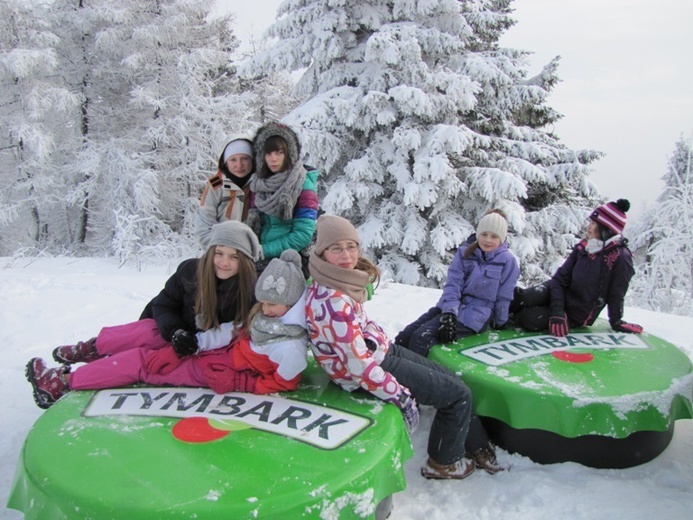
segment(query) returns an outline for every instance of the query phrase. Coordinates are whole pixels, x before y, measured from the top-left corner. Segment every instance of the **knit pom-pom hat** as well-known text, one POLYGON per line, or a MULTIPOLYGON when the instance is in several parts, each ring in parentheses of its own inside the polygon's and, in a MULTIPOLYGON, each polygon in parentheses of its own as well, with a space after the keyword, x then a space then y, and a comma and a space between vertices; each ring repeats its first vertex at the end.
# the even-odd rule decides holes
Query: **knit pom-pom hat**
POLYGON ((595 209, 590 216, 590 219, 608 229, 614 234, 622 234, 627 220, 626 214, 630 208, 630 202, 625 199, 619 199, 614 202, 609 202, 595 209))

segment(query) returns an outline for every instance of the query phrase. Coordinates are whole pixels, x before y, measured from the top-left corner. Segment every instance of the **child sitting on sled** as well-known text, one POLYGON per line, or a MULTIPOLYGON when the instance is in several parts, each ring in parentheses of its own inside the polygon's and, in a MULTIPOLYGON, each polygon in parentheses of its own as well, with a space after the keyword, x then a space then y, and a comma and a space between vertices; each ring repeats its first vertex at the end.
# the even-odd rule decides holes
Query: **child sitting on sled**
POLYGON ((569 256, 549 281, 538 286, 524 289, 517 287, 512 305, 516 323, 528 331, 548 331, 552 336, 565 337, 571 328, 593 325, 604 307, 608 307, 609 321, 613 331, 638 334, 644 330, 641 326, 623 321, 624 299, 634 272, 632 255, 622 234, 626 224, 626 214, 630 207, 629 200, 619 199, 596 208, 590 215, 584 239, 574 246, 569 256))
POLYGON ((426 357, 434 344, 449 343, 464 337, 482 332, 490 326, 501 329, 508 322, 509 307, 520 272, 517 260, 509 250, 507 242, 507 221, 503 212, 499 210, 490 210, 478 223, 476 233, 459 249, 449 268, 442 294, 437 304, 400 332, 394 342, 426 357))
POLYGON ((26 375, 33 388, 35 400, 40 407, 47 408, 71 390, 91 390, 117 387, 139 383, 163 385, 208 387, 218 393, 237 391, 261 394, 295 389, 306 366, 307 338, 305 312, 305 293, 306 283, 301 272, 300 256, 296 251, 287 250, 278 258, 273 259, 258 280, 254 291, 258 301, 250 312, 250 325, 248 331, 239 328, 235 322, 226 322, 217 327, 196 333, 197 351, 183 354, 170 344, 157 348, 134 348, 96 359, 81 366, 71 373, 67 367, 48 368, 42 359, 34 358, 27 363, 26 375))

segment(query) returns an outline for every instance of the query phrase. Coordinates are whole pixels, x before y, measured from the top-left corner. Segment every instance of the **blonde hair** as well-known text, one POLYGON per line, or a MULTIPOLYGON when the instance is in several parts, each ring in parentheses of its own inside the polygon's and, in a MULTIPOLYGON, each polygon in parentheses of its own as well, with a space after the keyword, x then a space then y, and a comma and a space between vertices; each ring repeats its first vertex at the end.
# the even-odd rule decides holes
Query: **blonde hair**
MULTIPOLYGON (((216 250, 216 245, 212 245, 198 261, 197 272, 197 286, 195 296, 195 313, 200 316, 203 331, 220 326, 217 310, 217 304, 216 279, 214 265, 214 258, 216 250)), ((249 315, 254 302, 254 289, 257 277, 255 266, 252 260, 239 250, 237 250, 239 263, 237 276, 238 280, 237 292, 235 296, 236 300, 236 314, 233 320, 246 328, 249 323, 249 315)))

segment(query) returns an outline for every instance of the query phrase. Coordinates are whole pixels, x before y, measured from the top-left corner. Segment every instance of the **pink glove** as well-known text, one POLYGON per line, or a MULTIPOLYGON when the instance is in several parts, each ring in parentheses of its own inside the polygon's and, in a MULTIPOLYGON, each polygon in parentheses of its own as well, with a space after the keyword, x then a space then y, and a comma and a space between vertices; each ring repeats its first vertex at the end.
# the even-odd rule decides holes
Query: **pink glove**
POLYGON ((549 319, 549 331, 551 335, 558 337, 565 337, 569 331, 567 318, 564 313, 562 316, 551 316, 549 319))
POLYGON ((249 370, 240 370, 236 372, 234 380, 234 390, 240 392, 254 393, 255 391, 258 378, 258 375, 249 370))
POLYGON ((164 375, 169 373, 181 365, 182 361, 178 356, 173 347, 174 346, 166 346, 160 349, 153 350, 146 355, 145 364, 145 368, 149 374, 157 374, 164 375))
POLYGON ((631 333, 639 334, 643 332, 643 327, 639 325, 626 322, 621 320, 621 321, 611 324, 613 330, 618 332, 631 333))

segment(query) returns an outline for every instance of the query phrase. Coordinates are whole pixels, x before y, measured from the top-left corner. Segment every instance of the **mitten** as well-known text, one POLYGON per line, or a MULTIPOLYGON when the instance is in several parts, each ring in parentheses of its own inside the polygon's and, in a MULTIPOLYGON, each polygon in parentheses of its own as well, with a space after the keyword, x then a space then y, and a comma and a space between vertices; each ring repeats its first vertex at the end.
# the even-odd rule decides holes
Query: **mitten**
POLYGON ((418 425, 420 417, 419 410, 415 400, 411 395, 408 390, 403 389, 400 393, 400 395, 398 399, 403 416, 407 429, 410 434, 414 432, 418 425))
POLYGON ((178 328, 173 335, 171 342, 176 353, 180 357, 191 355, 197 352, 198 348, 198 342, 195 334, 178 328))
POLYGON ((611 324, 612 329, 615 331, 627 333, 632 333, 639 334, 643 332, 643 327, 639 325, 630 323, 621 320, 611 324))
POLYGON ((149 374, 157 374, 164 375, 169 373, 181 365, 182 362, 172 346, 166 346, 160 349, 150 351, 146 356, 145 361, 145 368, 149 374))
POLYGON ((551 335, 558 337, 563 337, 567 335, 569 330, 567 318, 565 314, 561 315, 555 316, 550 316, 549 321, 549 331, 551 335))
POLYGON ((437 330, 437 340, 443 343, 449 343, 457 339, 457 317, 452 313, 443 313, 440 318, 439 322, 439 326, 437 330))
POLYGON ((254 393, 258 379, 258 375, 249 370, 240 370, 236 372, 234 378, 234 391, 241 392, 254 393))

